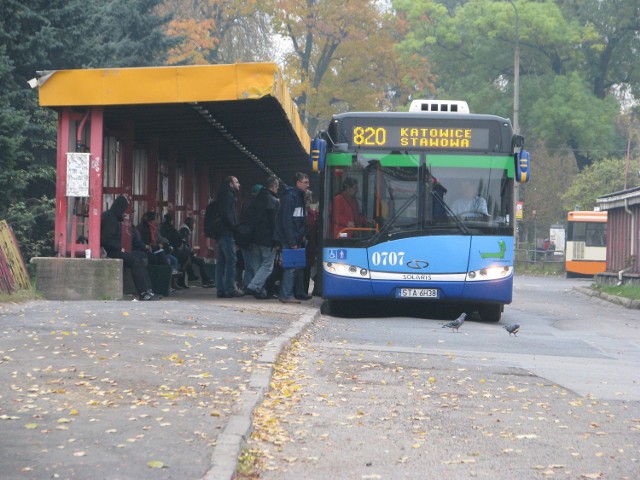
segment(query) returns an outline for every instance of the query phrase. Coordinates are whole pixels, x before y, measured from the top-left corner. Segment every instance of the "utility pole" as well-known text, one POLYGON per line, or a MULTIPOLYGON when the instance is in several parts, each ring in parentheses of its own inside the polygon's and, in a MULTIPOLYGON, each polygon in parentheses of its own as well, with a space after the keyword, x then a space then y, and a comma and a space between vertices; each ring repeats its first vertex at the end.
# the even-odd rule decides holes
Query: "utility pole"
POLYGON ((519 133, 519 65, 520 61, 519 44, 519 17, 517 8, 513 0, 509 0, 514 9, 515 15, 515 37, 514 60, 514 82, 513 89, 514 87, 513 108, 513 127, 514 133, 519 133))
MULTIPOLYGON (((515 37, 514 60, 514 73, 513 96, 513 133, 518 135, 519 131, 519 64, 520 60, 519 47, 519 18, 517 8, 513 0, 509 0, 509 3, 513 6, 515 14, 515 37)), ((520 187, 518 182, 514 182, 514 211, 515 213, 520 197, 520 187)), ((517 246, 519 238, 519 227, 518 220, 514 218, 515 226, 515 242, 517 246)))

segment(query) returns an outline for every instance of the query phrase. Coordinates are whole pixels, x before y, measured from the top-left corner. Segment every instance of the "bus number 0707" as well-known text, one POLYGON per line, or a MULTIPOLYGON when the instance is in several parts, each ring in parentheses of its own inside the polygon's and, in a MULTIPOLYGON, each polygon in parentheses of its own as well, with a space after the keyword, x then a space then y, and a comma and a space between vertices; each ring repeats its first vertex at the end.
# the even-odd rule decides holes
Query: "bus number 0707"
POLYGON ((388 252, 385 251, 381 252, 374 252, 371 258, 372 264, 376 266, 383 265, 383 266, 388 265, 394 266, 397 265, 403 265, 404 258, 405 252, 388 252))

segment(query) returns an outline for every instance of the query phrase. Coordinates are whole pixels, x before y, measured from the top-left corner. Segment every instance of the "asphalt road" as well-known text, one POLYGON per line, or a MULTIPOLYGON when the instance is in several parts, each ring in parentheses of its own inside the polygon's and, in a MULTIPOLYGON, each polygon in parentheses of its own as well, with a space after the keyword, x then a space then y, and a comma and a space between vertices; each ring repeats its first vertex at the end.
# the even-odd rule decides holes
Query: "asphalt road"
POLYGON ((0 479, 179 479, 228 480, 239 466, 238 479, 280 479, 569 478, 640 478, 639 461, 640 409, 638 387, 640 313, 577 292, 574 288, 589 282, 551 277, 518 277, 513 305, 507 307, 500 325, 468 320, 457 334, 441 327, 449 314, 419 306, 359 305, 349 319, 320 316, 318 299, 295 306, 248 298, 216 300, 212 290, 192 289, 158 302, 35 302, 0 305, 0 479), (514 321, 523 325, 517 337, 509 336, 501 326, 514 321))
POLYGON ((578 292, 573 288, 590 282, 553 277, 517 277, 513 304, 507 307, 499 325, 468 320, 458 334, 442 328, 447 313, 412 307, 358 305, 349 318, 319 317, 282 358, 270 391, 254 418, 255 431, 245 451, 246 478, 277 479, 360 479, 489 478, 493 479, 582 478, 640 479, 640 313, 578 292), (516 322, 522 325, 517 337, 509 336, 501 326, 516 322))
POLYGON ((242 438, 250 429, 251 411, 269 385, 271 367, 283 345, 302 329, 301 318, 310 320, 317 309, 310 305, 283 305, 276 301, 261 302, 251 298, 217 300, 212 289, 191 289, 157 302, 119 301, 64 302, 36 301, 23 304, 0 304, 0 476, 3 480, 34 479, 110 479, 117 480, 231 478, 242 438))

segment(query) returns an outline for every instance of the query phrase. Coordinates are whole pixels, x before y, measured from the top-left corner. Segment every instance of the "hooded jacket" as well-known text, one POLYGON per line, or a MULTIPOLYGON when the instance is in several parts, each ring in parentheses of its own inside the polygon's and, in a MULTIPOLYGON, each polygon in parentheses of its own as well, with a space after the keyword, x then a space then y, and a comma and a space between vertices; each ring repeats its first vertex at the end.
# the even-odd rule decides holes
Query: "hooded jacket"
POLYGON ((274 235, 274 240, 289 247, 293 246, 302 247, 304 239, 307 234, 307 227, 305 201, 305 193, 296 187, 287 187, 282 197, 280 208, 277 217, 274 235))
POLYGON ((129 203, 125 196, 118 196, 115 200, 111 207, 107 211, 103 212, 101 219, 101 246, 106 250, 108 257, 114 252, 120 252, 122 248, 122 222, 129 203))

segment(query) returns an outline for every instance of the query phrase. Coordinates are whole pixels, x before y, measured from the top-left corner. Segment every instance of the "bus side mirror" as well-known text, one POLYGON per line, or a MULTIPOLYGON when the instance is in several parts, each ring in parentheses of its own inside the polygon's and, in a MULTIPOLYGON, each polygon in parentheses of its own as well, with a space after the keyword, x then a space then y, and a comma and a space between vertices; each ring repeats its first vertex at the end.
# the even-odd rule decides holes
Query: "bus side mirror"
POLYGON ((326 153, 326 140, 320 138, 316 138, 311 141, 310 155, 311 171, 317 172, 323 170, 325 165, 326 153))
POLYGON ((515 170, 516 181, 520 183, 525 183, 529 181, 530 177, 530 164, 531 158, 529 152, 523 149, 518 152, 514 154, 515 170))
POLYGON ((518 134, 514 134, 512 137, 512 148, 522 148, 524 145, 524 138, 523 136, 518 134))

